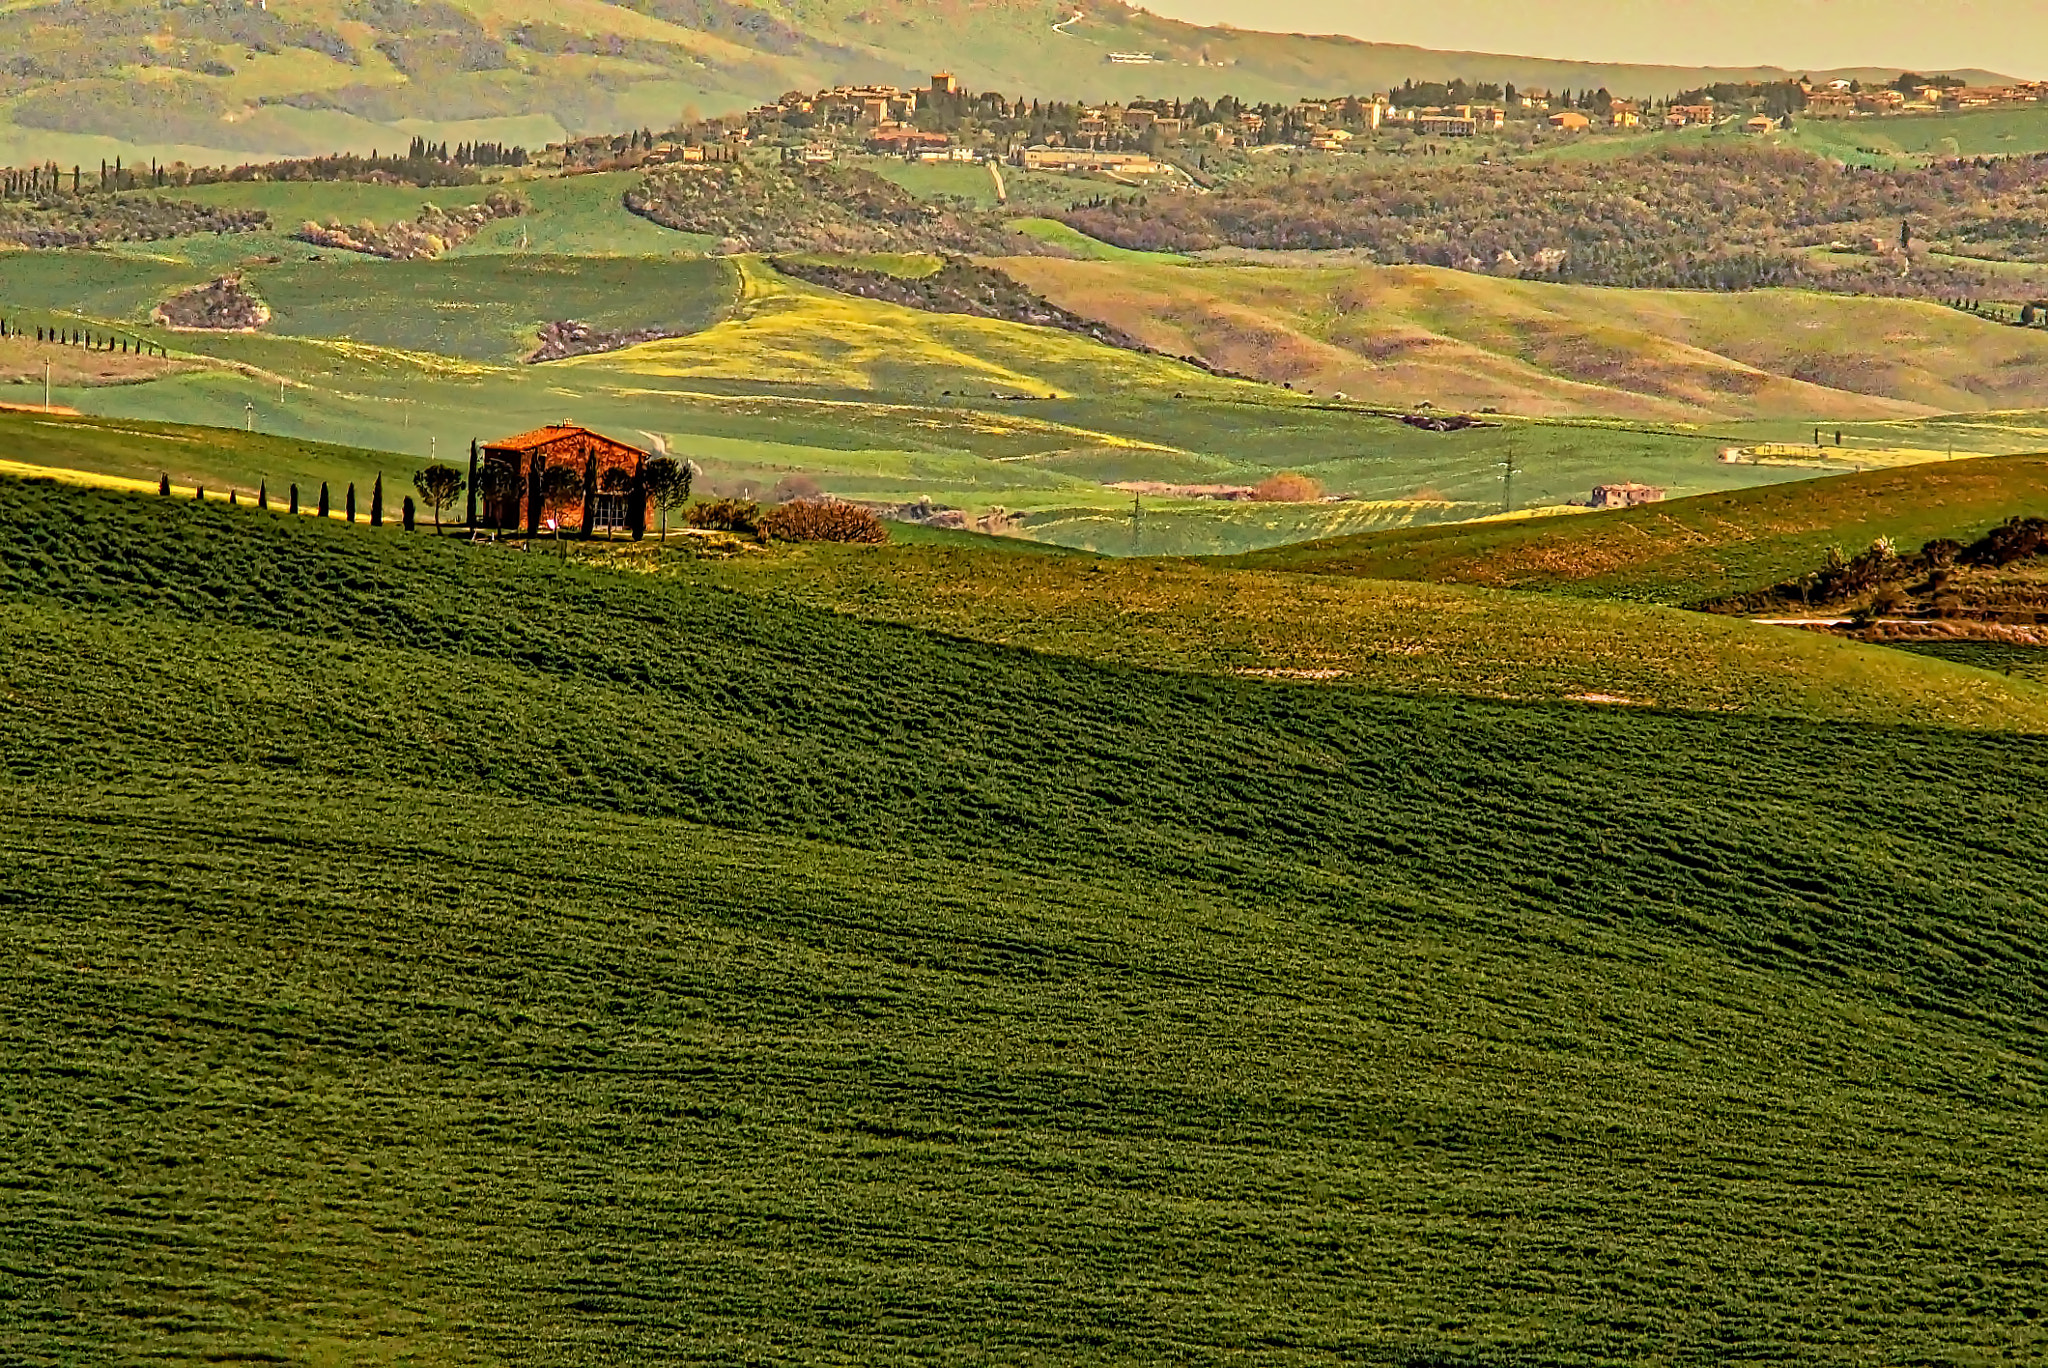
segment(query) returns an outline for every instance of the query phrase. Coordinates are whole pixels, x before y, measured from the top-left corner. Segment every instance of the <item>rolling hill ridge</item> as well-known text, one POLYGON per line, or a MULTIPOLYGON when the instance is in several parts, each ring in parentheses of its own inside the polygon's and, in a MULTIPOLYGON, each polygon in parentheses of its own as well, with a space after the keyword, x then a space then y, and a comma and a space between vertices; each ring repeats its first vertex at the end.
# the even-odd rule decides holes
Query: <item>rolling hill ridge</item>
POLYGON ((531 0, 283 0, 156 9, 101 0, 66 0, 0 12, 0 49, 14 54, 0 87, 0 163, 83 162, 122 154, 203 162, 401 146, 415 134, 539 145, 569 134, 674 125, 686 107, 712 114, 737 110, 783 91, 855 80, 921 85, 932 71, 952 70, 968 87, 1067 99, 1232 93, 1254 99, 1388 88, 1404 80, 1467 78, 1655 96, 1706 83, 1784 77, 1775 70, 1631 67, 1474 53, 1446 53, 1346 39, 1198 27, 1101 0, 818 0, 633 0, 539 4, 531 0), (1111 51, 1152 55, 1145 65, 1111 64, 1111 51))

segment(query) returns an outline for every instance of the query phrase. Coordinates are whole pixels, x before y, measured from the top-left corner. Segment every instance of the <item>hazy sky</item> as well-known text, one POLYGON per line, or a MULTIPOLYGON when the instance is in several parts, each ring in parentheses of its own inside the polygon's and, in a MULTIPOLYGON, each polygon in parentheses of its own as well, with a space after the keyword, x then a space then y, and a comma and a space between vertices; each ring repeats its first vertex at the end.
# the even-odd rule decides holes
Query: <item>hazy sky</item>
POLYGON ((1202 23, 1230 22, 1246 28, 1346 34, 1365 39, 1430 47, 1597 60, 1702 65, 1774 65, 1799 69, 1873 65, 1929 71, 1974 66, 2028 78, 2048 75, 2048 0, 1457 0, 1452 4, 1401 0, 1136 0, 1154 12, 1202 23))

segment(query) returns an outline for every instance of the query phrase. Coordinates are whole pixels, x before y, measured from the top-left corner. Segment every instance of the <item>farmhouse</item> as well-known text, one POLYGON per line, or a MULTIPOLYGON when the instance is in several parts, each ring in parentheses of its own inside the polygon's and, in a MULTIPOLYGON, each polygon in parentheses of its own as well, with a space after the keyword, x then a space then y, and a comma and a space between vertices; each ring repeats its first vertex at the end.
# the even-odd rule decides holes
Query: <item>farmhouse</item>
POLYGON ((1028 170, 1079 172, 1093 171, 1130 174, 1152 174, 1165 170, 1164 166, 1146 154, 1105 152, 1036 146, 1020 150, 1015 157, 1017 164, 1028 170))
POLYGON ((1594 509, 1606 509, 1625 508, 1647 503, 1662 502, 1667 492, 1664 488, 1632 483, 1615 483, 1594 486, 1587 506, 1594 509))
POLYGON ((1590 129, 1592 121, 1586 114, 1568 110, 1555 113, 1549 117, 1548 122, 1553 128, 1569 132, 1582 132, 1590 129))
POLYGON ((473 498, 469 522, 471 528, 514 529, 538 536, 550 521, 559 529, 587 536, 599 528, 621 528, 641 537, 646 527, 645 452, 582 427, 563 423, 472 446, 470 486, 473 498))

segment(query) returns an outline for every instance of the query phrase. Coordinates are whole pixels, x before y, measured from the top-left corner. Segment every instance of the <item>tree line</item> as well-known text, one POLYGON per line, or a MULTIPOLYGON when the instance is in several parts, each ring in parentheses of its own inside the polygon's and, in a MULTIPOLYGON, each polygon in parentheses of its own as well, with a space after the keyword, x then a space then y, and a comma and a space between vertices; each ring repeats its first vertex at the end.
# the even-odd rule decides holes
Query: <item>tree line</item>
POLYGON ((1383 264, 1424 264, 1606 284, 1729 289, 1800 284, 1937 298, 1993 293, 1995 284, 1966 263, 1929 259, 1928 243, 1966 244, 1975 255, 2023 260, 2048 255, 2048 156, 1961 160, 1915 169, 1887 170, 1842 166, 1797 151, 1744 144, 1667 149, 1599 164, 1558 161, 1389 168, 1369 165, 1221 187, 1209 193, 1156 191, 1095 200, 1059 215, 1071 226, 1116 246, 1188 253, 1226 247, 1277 250, 1361 249, 1383 264))

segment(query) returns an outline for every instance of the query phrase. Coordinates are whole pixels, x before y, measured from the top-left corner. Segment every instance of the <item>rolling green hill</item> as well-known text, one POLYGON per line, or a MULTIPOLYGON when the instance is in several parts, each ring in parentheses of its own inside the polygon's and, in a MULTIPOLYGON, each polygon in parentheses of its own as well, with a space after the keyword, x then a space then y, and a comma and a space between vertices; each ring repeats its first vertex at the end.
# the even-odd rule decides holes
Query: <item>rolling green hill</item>
POLYGON ((2048 457, 2033 455, 1945 462, 1721 493, 1571 518, 1473 524, 1322 541, 1252 553, 1230 563, 1249 568, 1553 590, 1666 603, 1691 603, 1767 586, 1814 568, 1832 545, 1853 552, 1884 535, 1911 549, 1937 537, 1973 538, 2011 516, 2038 516, 2048 505, 2048 457))
POLYGON ((0 92, 0 164, 86 164, 119 156, 201 164, 404 145, 412 136, 543 145, 569 134, 672 126, 686 109, 729 113, 786 90, 868 80, 920 85, 932 71, 952 70, 971 88, 1064 99, 1196 94, 1285 99, 1458 78, 1658 97, 1713 81, 1784 77, 1784 72, 1625 66, 1425 50, 1346 39, 1195 27, 1108 0, 1078 6, 1047 0, 663 0, 613 4, 598 0, 478 0, 409 4, 380 0, 285 0, 259 7, 137 7, 108 0, 16 4, 0 12, 0 45, 14 60, 0 92), (1151 53, 1150 64, 1112 64, 1114 51, 1151 53))
POLYGON ((2041 752, 2034 740, 1964 732, 1370 694, 1131 669, 952 639, 662 579, 211 505, 0 481, 0 763, 6 770, 0 1144, 15 1161, 0 1214, 0 1356, 28 1361, 1062 1362, 1694 1364, 2038 1358, 2044 1097, 2041 752))
POLYGON ((1018 555, 999 539, 961 545, 786 548, 724 560, 678 560, 667 548, 594 546, 596 557, 769 597, 954 636, 1121 664, 1301 681, 1320 687, 1620 705, 1887 723, 1912 722, 2038 732, 2048 730, 2048 689, 1988 678, 1978 670, 1932 670, 1923 659, 1812 634, 1667 609, 1469 588, 1263 572, 1185 563, 1018 555))
POLYGON ((1454 409, 1492 406, 1520 414, 1593 414, 1679 421, 1740 417, 1869 420, 1988 409, 2036 408, 2048 402, 2048 333, 2007 327, 1928 303, 1774 290, 1722 293, 1581 288, 1427 267, 1196 266, 1022 258, 1005 261, 1002 269, 1064 307, 1114 325, 1153 346, 1297 388, 1404 406, 1424 399, 1454 409))

